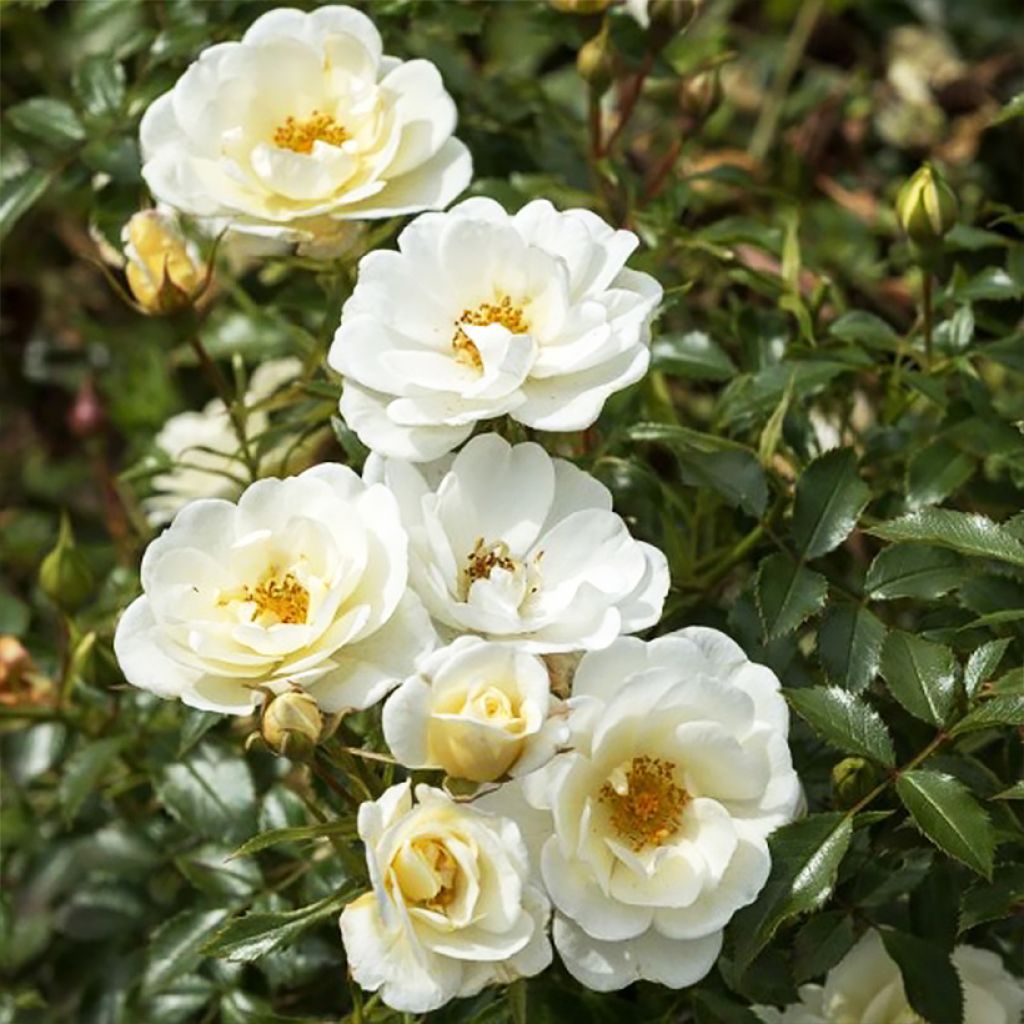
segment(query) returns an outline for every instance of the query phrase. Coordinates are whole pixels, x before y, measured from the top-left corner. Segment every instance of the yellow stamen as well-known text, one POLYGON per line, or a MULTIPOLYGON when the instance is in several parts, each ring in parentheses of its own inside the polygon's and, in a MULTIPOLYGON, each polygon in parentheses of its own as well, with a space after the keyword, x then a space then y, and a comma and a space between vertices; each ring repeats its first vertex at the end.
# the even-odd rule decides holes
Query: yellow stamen
POLYGON ((672 836, 680 826, 682 813, 691 798, 687 792, 674 781, 675 764, 661 759, 639 756, 633 758, 624 772, 620 769, 615 773, 622 776, 605 782, 600 791, 600 801, 609 806, 611 826, 636 852, 648 846, 659 846, 672 836))
POLYGON ((290 116, 274 130, 273 141, 275 146, 308 155, 312 150, 315 142, 320 141, 339 147, 349 136, 347 131, 335 121, 334 117, 315 109, 309 117, 300 119, 290 116))
POLYGON ((478 538, 472 551, 467 555, 467 563, 464 573, 464 587, 466 591, 477 580, 489 578, 496 567, 513 573, 519 564, 511 557, 507 544, 501 540, 488 545, 483 538, 478 538))
POLYGON ((270 575, 254 588, 244 587, 244 599, 252 602, 258 607, 252 617, 252 621, 265 616, 271 618, 274 622, 292 624, 304 624, 307 620, 310 598, 308 590, 299 583, 293 573, 289 572, 282 577, 270 575))
POLYGON ((464 309, 456 323, 452 342, 456 360, 477 370, 482 370, 482 360, 478 348, 465 332, 461 325, 486 326, 493 324, 500 324, 513 334, 528 333, 530 328, 522 307, 512 305, 512 301, 507 295, 494 303, 482 303, 475 309, 464 309))

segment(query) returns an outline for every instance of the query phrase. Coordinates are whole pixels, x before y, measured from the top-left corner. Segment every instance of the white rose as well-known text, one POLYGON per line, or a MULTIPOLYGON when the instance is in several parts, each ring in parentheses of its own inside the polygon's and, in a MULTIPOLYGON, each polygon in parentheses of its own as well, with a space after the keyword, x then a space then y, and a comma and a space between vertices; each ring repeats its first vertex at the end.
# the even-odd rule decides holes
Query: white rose
POLYGON ((370 706, 413 670, 416 657, 433 647, 434 634, 420 603, 407 590, 407 540, 394 498, 383 486, 368 486, 346 466, 323 463, 293 478, 260 480, 245 490, 237 504, 210 498, 189 503, 146 551, 141 566, 143 594, 126 609, 117 627, 114 646, 119 663, 130 683, 199 708, 237 714, 248 714, 261 700, 260 686, 279 694, 295 683, 313 695, 326 712, 370 706))
POLYGON ((255 20, 240 42, 221 43, 204 50, 173 87, 148 107, 140 127, 144 177, 154 197, 193 216, 223 220, 239 231, 304 239, 317 238, 331 221, 383 217, 446 206, 468 185, 473 167, 466 147, 452 137, 457 113, 435 66, 426 60, 403 61, 382 54, 381 36, 363 13, 346 6, 325 6, 308 13, 289 8, 274 9, 255 20))
MULTIPOLYGON (((900 971, 886 950, 880 934, 873 929, 866 932, 858 942, 828 974, 824 985, 805 985, 800 988, 801 1002, 780 1012, 770 1007, 755 1007, 755 1012, 768 1024, 925 1024, 924 1019, 911 1008, 907 1000, 900 971)), ((1008 973, 996 953, 962 944, 954 949, 951 959, 960 980, 964 998, 963 1024, 1019 1024, 1024 1008, 1024 984, 1008 973)))
POLYGON ((428 656, 410 677, 390 696, 383 709, 383 733, 393 754, 403 765, 413 768, 439 768, 455 777, 482 783, 531 771, 548 761, 568 739, 567 708, 552 695, 547 667, 541 658, 510 647, 466 635, 428 656))
POLYGON ((543 838, 546 829, 533 820, 539 810, 547 813, 547 835, 540 852, 541 873, 555 908, 554 942, 571 974, 589 988, 609 992, 642 978, 677 988, 695 983, 710 970, 721 948, 723 928, 738 909, 754 901, 770 873, 767 833, 793 817, 801 795, 787 745, 788 713, 776 678, 768 668, 749 662, 737 644, 715 630, 692 626, 648 643, 623 637, 606 650, 585 655, 574 678, 572 727, 577 751, 562 754, 524 780, 517 810, 512 782, 487 799, 486 806, 517 817, 526 833, 543 838))
POLYGON ((389 788, 377 801, 361 805, 357 824, 366 849, 372 890, 346 907, 340 917, 341 932, 353 978, 364 989, 381 992, 382 1001, 396 1010, 420 1014, 436 1009, 454 997, 473 995, 491 983, 506 983, 542 972, 552 960, 546 929, 550 906, 540 890, 529 883, 527 851, 514 822, 453 801, 437 789, 422 785, 416 787, 417 804, 413 806, 409 782, 389 788))
POLYGON ((505 415, 538 430, 567 431, 583 429, 595 422, 608 396, 642 378, 649 364, 650 324, 663 292, 653 277, 623 267, 639 240, 631 231, 615 230, 589 210, 556 211, 547 200, 536 200, 511 216, 494 200, 478 198, 463 202, 445 214, 423 214, 399 235, 399 251, 375 251, 361 259, 357 287, 346 303, 328 363, 346 377, 340 407, 346 421, 372 451, 413 461, 431 461, 456 447, 471 434, 476 422, 505 415))
MULTIPOLYGON (((165 525, 188 501, 198 498, 235 498, 244 487, 247 470, 239 450, 238 436, 221 399, 213 399, 203 410, 183 412, 168 419, 153 442, 174 463, 169 471, 155 475, 152 480, 154 494, 143 501, 143 510, 151 525, 165 525)), ((303 367, 298 358, 284 358, 263 363, 252 374, 246 396, 246 435, 254 446, 270 425, 269 414, 261 405, 279 389, 296 378, 303 367)), ((286 437, 272 449, 259 455, 259 470, 269 476, 285 468, 300 469, 307 458, 306 445, 295 449, 295 437, 286 437)))
POLYGON ((567 461, 552 458, 537 443, 511 445, 494 433, 473 438, 452 460, 424 467, 371 454, 364 474, 368 480, 384 480, 396 496, 410 537, 410 584, 435 618, 458 632, 473 632, 492 639, 514 641, 530 654, 605 647, 619 634, 651 627, 659 619, 669 584, 667 561, 660 550, 632 538, 623 520, 613 512, 610 491, 567 461))

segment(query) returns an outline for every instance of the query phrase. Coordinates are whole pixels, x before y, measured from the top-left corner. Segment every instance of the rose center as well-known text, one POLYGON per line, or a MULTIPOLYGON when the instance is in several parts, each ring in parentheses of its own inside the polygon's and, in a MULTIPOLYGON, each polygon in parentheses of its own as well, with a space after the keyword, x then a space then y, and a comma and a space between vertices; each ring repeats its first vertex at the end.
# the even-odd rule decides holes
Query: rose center
POLYGON ((618 836, 630 844, 635 852, 649 846, 659 846, 672 836, 680 826, 682 813, 691 798, 687 792, 675 782, 675 764, 658 758, 638 756, 615 770, 601 788, 599 798, 609 809, 611 826, 618 836))
POLYGON ((310 599, 309 592, 296 578, 293 573, 288 572, 283 575, 271 574, 255 587, 244 587, 244 599, 257 605, 251 621, 264 620, 264 624, 282 623, 293 624, 304 624, 307 620, 310 599))
POLYGON ((458 868, 456 860, 444 844, 435 838, 415 841, 400 853, 394 865, 400 888, 407 899, 428 909, 438 911, 443 910, 455 899, 458 868))
POLYGON ((273 141, 275 146, 303 154, 309 154, 312 150, 315 142, 320 141, 336 146, 341 145, 349 136, 345 128, 338 124, 334 117, 315 109, 308 117, 299 119, 290 116, 274 130, 273 141))
POLYGON ((509 296, 504 296, 494 303, 483 303, 474 309, 464 309, 455 324, 455 330, 452 341, 456 361, 478 370, 482 369, 482 360, 478 348, 465 332, 462 325, 485 326, 500 324, 513 334, 521 334, 528 333, 530 328, 522 306, 514 306, 509 296))
POLYGON ((469 588, 476 580, 489 579, 496 567, 514 573, 520 564, 510 554, 507 544, 502 541, 488 543, 482 538, 478 538, 473 549, 467 556, 466 566, 463 572, 464 580, 464 591, 468 593, 469 588))

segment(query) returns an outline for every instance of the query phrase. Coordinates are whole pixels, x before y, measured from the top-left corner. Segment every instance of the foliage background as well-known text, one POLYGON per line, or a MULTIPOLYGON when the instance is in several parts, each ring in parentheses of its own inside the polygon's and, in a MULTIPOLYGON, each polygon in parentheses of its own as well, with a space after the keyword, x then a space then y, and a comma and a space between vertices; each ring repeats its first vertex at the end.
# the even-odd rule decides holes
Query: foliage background
MULTIPOLYGON (((866 922, 888 926, 913 1001, 933 1021, 956 1021, 956 994, 935 983, 956 940, 996 949, 1022 974, 1021 696, 1024 692, 1024 259, 1022 205, 1024 37, 1014 0, 710 3, 654 57, 650 37, 621 12, 609 18, 617 74, 598 146, 575 54, 602 22, 535 3, 378 2, 367 5, 391 51, 439 64, 477 165, 473 189, 514 207, 535 196, 592 208, 643 237, 638 264, 666 287, 652 375, 611 402, 595 429, 554 443, 607 483, 635 532, 667 550, 674 583, 661 629, 699 622, 725 629, 782 677, 796 711, 791 741, 812 816, 780 835, 769 889, 732 927, 719 969, 681 994, 645 985, 604 997, 583 991, 562 970, 434 1013, 434 1021, 680 1020, 750 1022, 749 1002, 786 1002, 841 957, 866 922), (898 185, 927 155, 943 166, 962 203, 939 264, 933 353, 924 351, 917 261, 897 231, 892 204, 898 185), (925 83, 927 102, 910 107, 891 71, 898 59, 925 83), (708 111, 699 72, 721 65, 724 96, 708 111), (952 54, 938 61, 920 41, 944 38, 952 54), (909 24, 925 31, 909 47, 896 30, 909 24), (608 135, 638 98, 622 134, 608 135)), ((150 534, 138 508, 155 464, 151 439, 168 416, 213 397, 193 358, 184 318, 146 319, 124 305, 99 266, 129 215, 146 203, 135 134, 139 115, 205 45, 236 37, 271 4, 216 0, 39 2, 2 6, 3 145, 0 231, 4 235, 0 463, 0 633, 20 636, 37 665, 31 684, 8 677, 0 709, 3 742, 1 1020, 92 1024, 384 1020, 395 1015, 347 985, 335 919, 342 901, 365 884, 350 806, 389 781, 393 768, 352 758, 345 746, 383 746, 373 714, 353 718, 309 767, 242 747, 254 724, 190 711, 125 687, 109 651, 114 621, 137 587, 137 561, 150 534), (65 508, 95 579, 94 596, 69 620, 41 594, 35 575, 65 508), (225 859, 244 841, 276 829, 241 856, 225 859)), ((277 354, 301 354, 309 372, 274 410, 274 431, 321 429, 335 413, 338 385, 321 367, 363 240, 331 265, 281 258, 222 266, 202 316, 202 338, 244 391, 244 371, 277 354)), ((320 457, 360 462, 359 444, 337 424, 318 438, 320 457)), ((386 245, 400 224, 373 228, 386 245)))

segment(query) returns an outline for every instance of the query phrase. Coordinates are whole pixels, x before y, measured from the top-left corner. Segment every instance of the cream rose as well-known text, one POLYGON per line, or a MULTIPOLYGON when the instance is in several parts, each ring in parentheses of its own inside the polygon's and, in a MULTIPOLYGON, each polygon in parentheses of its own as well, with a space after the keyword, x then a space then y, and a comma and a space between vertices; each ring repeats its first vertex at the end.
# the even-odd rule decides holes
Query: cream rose
POLYGON ((457 633, 473 632, 491 639, 512 641, 531 654, 607 647, 617 635, 653 626, 660 616, 670 579, 665 554, 631 536, 623 520, 612 511, 612 495, 603 485, 567 461, 553 458, 534 442, 512 446, 493 433, 475 437, 452 459, 421 467, 371 454, 363 476, 386 482, 396 496, 410 540, 410 583, 434 618, 457 633))
MULTIPOLYGON (((924 1019, 909 1006, 899 969, 886 950, 880 934, 873 929, 866 932, 857 943, 828 974, 824 985, 805 985, 800 988, 801 1002, 781 1012, 771 1007, 755 1007, 755 1012, 768 1024, 925 1024, 924 1019)), ((964 998, 963 1024, 1019 1024, 1024 1008, 1024 984, 1007 971, 996 953, 961 944, 954 950, 951 959, 960 981, 964 998)))
MULTIPOLYGON (((152 479, 153 494, 143 500, 143 510, 151 525, 165 525, 188 501, 198 498, 235 498, 244 489, 247 470, 240 453, 238 436, 221 399, 213 399, 200 411, 183 412, 168 419, 154 439, 154 446, 173 463, 168 471, 156 474, 152 479)), ((302 369, 301 360, 289 357, 263 363, 252 374, 246 396, 245 433, 256 452, 260 473, 269 476, 284 471, 304 468, 310 460, 306 443, 296 446, 296 437, 286 437, 269 449, 259 453, 260 438, 270 426, 270 418, 264 406, 265 401, 297 377, 302 369)))
POLYGON ((365 846, 372 890, 346 907, 339 922, 352 976, 363 989, 380 992, 384 1002, 396 1010, 420 1014, 439 1008, 454 997, 473 995, 489 984, 504 983, 540 973, 552 960, 546 929, 550 906, 540 890, 530 883, 526 847, 514 822, 453 801, 440 791, 420 784, 414 806, 409 782, 389 788, 378 800, 361 805, 357 825, 365 846))
POLYGON ((246 715, 262 700, 261 688, 277 693, 299 684, 327 711, 370 706, 412 671, 416 658, 433 647, 434 633, 418 600, 407 591, 407 541, 393 496, 382 486, 368 486, 346 466, 325 463, 291 478, 261 480, 247 488, 237 503, 214 499, 193 501, 179 512, 170 527, 147 547, 141 566, 143 594, 123 612, 113 642, 120 666, 132 684, 206 710, 246 715))
POLYGON ((335 221, 389 216, 447 206, 468 184, 473 170, 467 147, 452 137, 457 113, 435 66, 426 60, 403 61, 383 54, 380 34, 366 15, 348 6, 323 6, 309 13, 285 7, 259 16, 239 42, 220 43, 203 51, 170 91, 156 99, 144 115, 140 128, 144 179, 157 199, 183 212, 227 224, 238 231, 308 240, 332 233, 335 221))
POLYGON ((588 210, 557 211, 547 200, 533 200, 512 216, 493 200, 475 197, 442 214, 423 214, 400 234, 397 252, 374 251, 361 259, 357 286, 346 304, 329 356, 330 365, 346 377, 340 407, 346 421, 369 448, 382 454, 418 462, 438 458, 468 438, 477 422, 505 415, 539 430, 572 431, 588 428, 598 417, 608 396, 641 379, 649 364, 650 326, 663 292, 653 277, 624 267, 640 240, 630 231, 616 230, 588 210))
POLYGON ((695 983, 710 970, 721 948, 723 929, 737 909, 754 901, 768 878, 770 863, 766 835, 794 816, 802 794, 787 745, 788 713, 775 676, 766 668, 749 662, 735 642, 714 630, 694 626, 649 642, 623 637, 605 650, 584 655, 573 681, 573 752, 562 754, 523 780, 519 796, 507 784, 484 805, 521 820, 524 831, 541 838, 540 868, 555 909, 554 942, 572 976, 594 990, 609 991, 643 978, 677 988, 695 983), (547 815, 547 827, 535 819, 539 811, 547 815))
POLYGON ((541 658, 504 645, 466 636, 428 656, 410 677, 389 698, 383 709, 383 732, 393 754, 402 764, 412 768, 440 768, 454 777, 480 782, 495 781, 506 775, 521 775, 543 765, 569 737, 566 707, 552 695, 547 667, 541 658))

